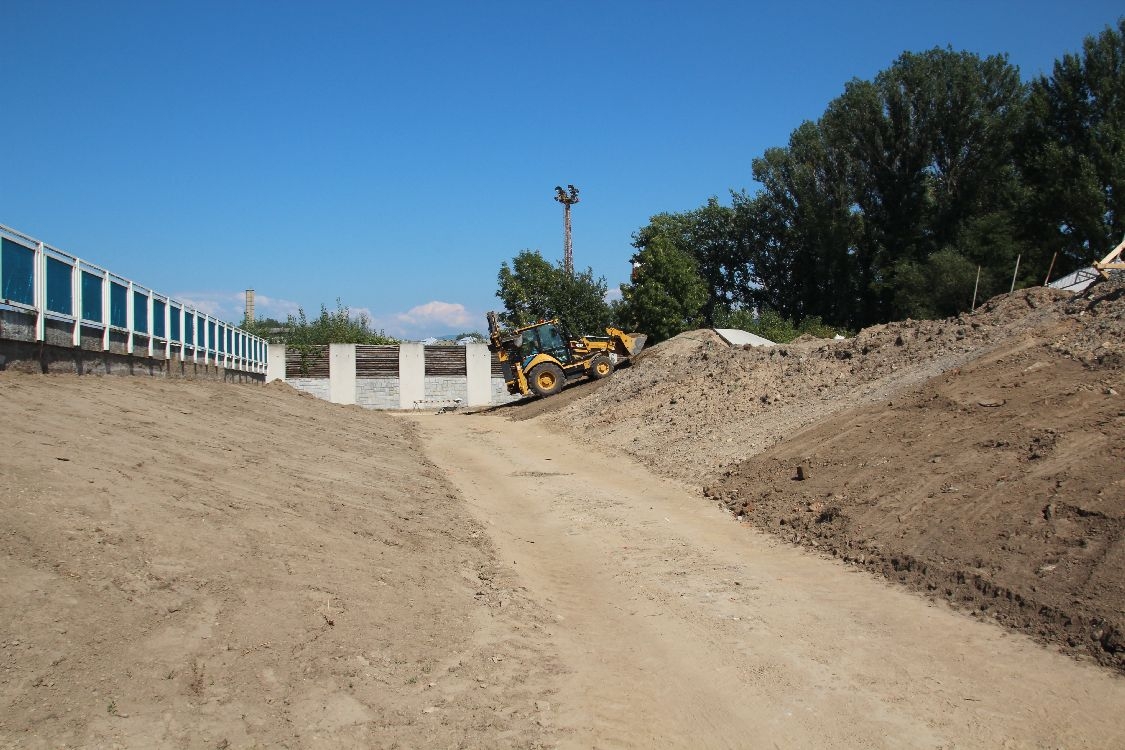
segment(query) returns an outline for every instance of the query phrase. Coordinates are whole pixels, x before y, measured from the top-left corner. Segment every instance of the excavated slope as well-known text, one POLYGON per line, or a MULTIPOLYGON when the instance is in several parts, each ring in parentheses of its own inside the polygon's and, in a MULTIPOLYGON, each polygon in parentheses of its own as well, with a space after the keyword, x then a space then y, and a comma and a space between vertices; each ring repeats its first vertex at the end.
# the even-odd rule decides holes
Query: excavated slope
POLYGON ((1103 281, 1080 296, 1039 287, 995 298, 974 313, 939 321, 907 321, 872 327, 845 341, 806 340, 766 349, 729 348, 708 331, 689 332, 656 347, 599 386, 552 409, 544 402, 526 407, 591 441, 634 454, 660 473, 695 483, 748 522, 794 542, 823 550, 1079 653, 1125 671, 1125 592, 1119 572, 1125 567, 1125 471, 1125 381, 1125 285, 1103 281), (797 466, 803 466, 808 479, 795 480, 797 466))

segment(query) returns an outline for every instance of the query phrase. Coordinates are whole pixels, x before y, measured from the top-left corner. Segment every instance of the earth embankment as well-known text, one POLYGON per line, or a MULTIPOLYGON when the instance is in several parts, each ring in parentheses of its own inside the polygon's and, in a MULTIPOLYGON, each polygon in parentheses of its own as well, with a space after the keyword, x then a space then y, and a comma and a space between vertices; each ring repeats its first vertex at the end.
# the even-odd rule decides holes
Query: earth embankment
POLYGON ((420 451, 412 425, 382 414, 328 404, 279 385, 245 386, 142 378, 0 374, 0 409, 5 443, 0 455, 0 745, 15 747, 369 747, 430 746, 531 747, 550 743, 553 730, 543 724, 538 706, 552 696, 556 663, 550 642, 538 637, 539 612, 512 589, 482 528, 465 515, 458 495, 420 451))
POLYGON ((1125 669, 1125 541, 1121 538, 1125 522, 1125 370, 1125 284, 1104 281, 1080 295, 1038 287, 995 298, 971 314, 939 321, 907 321, 872 327, 842 342, 808 339, 769 348, 730 348, 709 331, 689 332, 653 348, 601 385, 552 404, 550 399, 509 410, 516 417, 522 409, 596 444, 629 452, 658 473, 695 484, 743 520, 793 542, 833 554, 968 609, 976 617, 993 619, 1119 670, 1125 669), (795 480, 800 465, 808 479, 795 480))

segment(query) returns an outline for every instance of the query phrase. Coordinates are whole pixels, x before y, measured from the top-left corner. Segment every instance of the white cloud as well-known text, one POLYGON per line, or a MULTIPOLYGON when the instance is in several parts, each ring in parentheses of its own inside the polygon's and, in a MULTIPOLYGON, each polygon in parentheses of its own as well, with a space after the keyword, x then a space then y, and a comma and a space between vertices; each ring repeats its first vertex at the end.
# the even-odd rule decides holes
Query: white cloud
POLYGON ((461 303, 452 303, 434 300, 414 307, 404 312, 394 313, 381 317, 372 316, 375 329, 383 328, 390 334, 401 338, 414 339, 432 335, 448 334, 480 327, 474 324, 478 316, 468 310, 461 303))
POLYGON ((472 316, 462 304, 437 301, 432 301, 414 307, 404 313, 397 313, 394 318, 404 325, 419 326, 417 325, 439 324, 449 326, 464 326, 471 322, 472 316))
MULTIPOLYGON (((181 302, 188 307, 228 322, 238 323, 243 319, 245 312, 245 291, 202 291, 200 292, 182 292, 171 294, 172 298, 181 302)), ((295 302, 255 293, 255 317, 259 319, 268 317, 284 321, 289 314, 296 314, 299 305, 295 302)))
POLYGON ((620 286, 608 289, 603 298, 606 303, 610 303, 622 299, 622 294, 620 286))

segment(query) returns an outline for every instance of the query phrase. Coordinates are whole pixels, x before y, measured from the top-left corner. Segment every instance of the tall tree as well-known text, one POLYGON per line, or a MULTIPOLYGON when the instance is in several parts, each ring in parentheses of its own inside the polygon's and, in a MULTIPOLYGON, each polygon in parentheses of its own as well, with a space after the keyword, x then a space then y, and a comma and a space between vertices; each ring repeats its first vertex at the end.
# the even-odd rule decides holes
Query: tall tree
POLYGON ((501 317, 505 325, 515 327, 530 324, 542 319, 559 318, 570 331, 575 334, 600 333, 610 322, 610 308, 605 299, 607 284, 604 277, 594 278, 592 268, 572 274, 561 264, 556 266, 545 260, 538 251, 524 250, 515 256, 510 266, 507 261, 503 262, 498 275, 498 290, 495 295, 503 301, 505 310, 501 317))
POLYGON ((707 300, 707 286, 699 274, 693 257, 679 248, 666 236, 655 236, 634 257, 635 269, 632 282, 621 287, 623 297, 622 314, 625 322, 648 335, 650 343, 656 343, 701 325, 703 316, 702 310, 707 300))
POLYGON ((813 315, 844 326, 855 322, 857 300, 862 294, 857 288, 855 241, 858 231, 858 218, 852 211, 853 202, 847 181, 847 167, 843 153, 826 142, 823 129, 809 121, 793 132, 787 149, 773 148, 753 162, 753 172, 763 189, 752 199, 744 193, 734 195, 734 207, 738 224, 751 249, 747 257, 755 283, 744 295, 756 306, 770 307, 784 317, 799 320, 813 315))
POLYGON ((642 251, 660 238, 694 258, 698 273, 706 285, 707 296, 702 308, 703 323, 713 325, 716 312, 737 299, 750 282, 746 260, 749 249, 744 235, 739 229, 733 208, 721 205, 716 197, 710 197, 705 205, 696 210, 683 213, 664 213, 653 216, 648 225, 635 232, 633 246, 642 251))
POLYGON ((933 253, 949 249, 971 262, 993 268, 1007 267, 1022 250, 1015 216, 1022 195, 1012 150, 1026 93, 1016 70, 1003 55, 983 58, 971 53, 936 49, 921 53, 905 53, 871 82, 853 81, 829 107, 822 121, 828 144, 846 154, 848 178, 862 232, 856 244, 856 269, 867 304, 859 323, 868 324, 905 314, 901 294, 896 291, 896 275, 910 264, 924 264, 933 253), (987 229, 989 241, 984 244, 970 241, 987 229))
POLYGON ((1063 273, 1101 258, 1121 240, 1125 230, 1125 17, 1115 27, 1107 27, 1101 34, 1085 38, 1082 54, 1067 54, 1055 63, 1051 77, 1040 76, 1032 83, 1021 162, 1033 198, 1028 218, 1037 230, 1036 238, 1051 251, 1059 251, 1061 260, 1056 269, 1063 273))

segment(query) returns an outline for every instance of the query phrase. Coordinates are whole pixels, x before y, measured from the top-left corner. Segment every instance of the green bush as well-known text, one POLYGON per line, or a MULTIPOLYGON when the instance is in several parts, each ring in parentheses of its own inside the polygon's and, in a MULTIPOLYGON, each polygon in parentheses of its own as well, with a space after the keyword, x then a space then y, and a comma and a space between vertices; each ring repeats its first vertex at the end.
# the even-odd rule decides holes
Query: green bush
POLYGON ((819 316, 811 316, 795 324, 770 308, 764 308, 757 313, 750 309, 718 310, 716 314, 716 327, 740 329, 767 339, 776 343, 787 343, 800 336, 806 334, 820 338, 831 338, 839 333, 846 335, 846 331, 826 325, 819 316))

